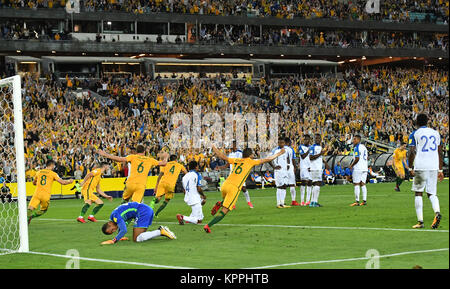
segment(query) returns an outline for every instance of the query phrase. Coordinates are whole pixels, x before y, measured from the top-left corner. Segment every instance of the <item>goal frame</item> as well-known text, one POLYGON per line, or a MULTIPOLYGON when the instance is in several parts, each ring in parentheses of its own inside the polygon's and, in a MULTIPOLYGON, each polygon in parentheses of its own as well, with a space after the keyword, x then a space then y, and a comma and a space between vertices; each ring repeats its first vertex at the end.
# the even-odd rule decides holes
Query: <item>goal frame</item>
POLYGON ((17 185, 18 217, 19 225, 19 240, 20 244, 17 252, 29 252, 28 228, 27 219, 27 204, 26 193, 25 170, 24 148, 23 131, 22 95, 21 90, 21 78, 19 74, 5 79, 0 79, 0 87, 6 85, 12 85, 12 97, 14 120, 14 142, 16 157, 15 155, 16 163, 17 185))

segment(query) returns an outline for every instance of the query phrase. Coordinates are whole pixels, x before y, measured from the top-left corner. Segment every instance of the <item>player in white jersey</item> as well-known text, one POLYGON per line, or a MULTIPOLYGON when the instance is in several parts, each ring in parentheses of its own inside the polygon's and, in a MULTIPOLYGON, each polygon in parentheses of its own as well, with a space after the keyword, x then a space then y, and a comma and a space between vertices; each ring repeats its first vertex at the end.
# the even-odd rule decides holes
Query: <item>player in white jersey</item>
POLYGON ((311 138, 308 134, 304 135, 303 143, 298 148, 298 152, 300 156, 299 161, 300 159, 300 185, 301 201, 300 206, 306 206, 310 205, 311 194, 312 190, 312 182, 310 172, 310 159, 309 154, 310 150, 309 150, 311 138), (305 187, 306 189, 306 201, 305 198, 305 187))
MULTIPOLYGON (((236 142, 237 141, 233 141, 233 147, 231 152, 229 153, 228 158, 242 158, 242 151, 237 149, 236 142)), ((252 210, 254 207, 251 201, 249 193, 246 188, 245 182, 245 180, 241 190, 246 199, 247 203, 252 210)), ((233 169, 231 163, 230 166, 230 174, 232 173, 233 169)))
POLYGON ((291 188, 290 189, 291 197, 291 206, 300 206, 300 205, 296 200, 296 182, 295 171, 296 167, 294 161, 295 157, 296 159, 295 151, 291 146, 291 141, 287 136, 285 139, 285 149, 288 154, 288 165, 287 174, 288 182, 287 187, 291 188))
POLYGON ((313 186, 312 190, 311 203, 308 205, 311 207, 319 207, 323 206, 318 203, 320 191, 320 187, 322 183, 322 174, 323 160, 322 155, 326 154, 326 150, 321 148, 321 143, 322 139, 320 134, 315 134, 314 143, 310 148, 309 159, 310 157, 310 170, 312 185, 313 186))
POLYGON ((352 181, 354 186, 355 202, 349 206, 362 206, 367 205, 367 189, 366 185, 368 170, 368 153, 367 149, 361 142, 361 136, 356 134, 353 138, 354 150, 353 157, 353 161, 349 168, 352 172, 352 181), (360 193, 362 190, 362 196, 363 202, 360 203, 360 193))
POLYGON ((437 195, 437 180, 442 181, 444 177, 442 168, 443 164, 443 158, 441 140, 440 134, 435 130, 427 127, 428 119, 427 114, 418 114, 416 121, 416 130, 412 132, 409 138, 409 152, 408 159, 410 167, 409 169, 413 178, 413 182, 412 189, 415 193, 415 206, 418 223, 412 228, 424 228, 423 217, 423 202, 422 195, 425 189, 432 206, 435 216, 431 226, 432 230, 438 228, 442 217, 440 213, 440 207, 437 195))
POLYGON ((202 210, 202 206, 206 203, 206 197, 203 192, 200 186, 201 175, 196 171, 198 168, 198 164, 195 160, 188 163, 189 172, 183 176, 182 181, 183 187, 185 192, 185 196, 184 200, 186 204, 190 206, 192 211, 190 216, 184 216, 181 214, 176 215, 180 225, 184 225, 184 223, 200 224, 204 217, 202 210))
MULTIPOLYGON (((289 153, 285 152, 270 163, 269 163, 274 169, 275 185, 277 189, 276 193, 277 201, 277 208, 285 208, 290 207, 285 204, 286 188, 288 184, 288 176, 287 172, 288 166, 288 154, 289 153)), ((272 150, 272 154, 275 154, 284 149, 285 145, 285 138, 281 136, 278 140, 278 146, 272 150)))

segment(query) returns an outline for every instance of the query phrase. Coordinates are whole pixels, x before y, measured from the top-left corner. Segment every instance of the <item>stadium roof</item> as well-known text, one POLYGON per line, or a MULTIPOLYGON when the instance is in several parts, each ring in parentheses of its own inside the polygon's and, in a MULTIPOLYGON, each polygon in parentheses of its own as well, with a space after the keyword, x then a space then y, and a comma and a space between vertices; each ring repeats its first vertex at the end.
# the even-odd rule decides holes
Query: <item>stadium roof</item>
POLYGON ((41 59, 30 56, 7 56, 6 55, 5 60, 11 60, 21 62, 40 62, 41 60, 41 59))
POLYGON ((165 57, 167 58, 161 58, 156 57, 152 58, 146 58, 144 59, 149 60, 158 63, 178 63, 180 64, 185 63, 202 64, 200 63, 207 64, 252 64, 256 62, 243 59, 235 58, 216 58, 194 59, 187 59, 171 58, 165 57))
POLYGON ((335 66, 340 65, 336 62, 323 60, 305 59, 252 59, 253 61, 262 62, 267 64, 271 64, 292 65, 310 65, 335 66))

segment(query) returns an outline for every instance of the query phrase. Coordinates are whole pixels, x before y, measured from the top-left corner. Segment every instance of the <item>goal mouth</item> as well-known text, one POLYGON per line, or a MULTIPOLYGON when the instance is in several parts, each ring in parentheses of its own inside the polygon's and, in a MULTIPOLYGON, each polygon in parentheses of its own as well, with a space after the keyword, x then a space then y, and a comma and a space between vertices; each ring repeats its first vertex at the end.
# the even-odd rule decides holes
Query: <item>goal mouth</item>
POLYGON ((20 75, 0 79, 0 175, 1 179, 0 188, 0 254, 7 254, 17 252, 29 252, 26 200, 24 149, 21 80, 20 75))

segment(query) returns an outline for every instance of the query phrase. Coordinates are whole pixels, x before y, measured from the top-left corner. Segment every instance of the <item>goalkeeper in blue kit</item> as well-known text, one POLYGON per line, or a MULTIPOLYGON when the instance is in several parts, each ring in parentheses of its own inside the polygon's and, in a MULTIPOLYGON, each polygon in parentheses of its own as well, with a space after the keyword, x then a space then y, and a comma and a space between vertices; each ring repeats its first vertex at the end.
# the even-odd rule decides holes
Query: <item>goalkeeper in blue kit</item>
POLYGON ((146 232, 148 228, 152 223, 154 213, 152 208, 145 204, 134 202, 130 202, 121 205, 114 209, 110 216, 110 220, 102 226, 102 232, 107 235, 110 235, 117 231, 119 232, 116 237, 111 240, 108 240, 101 243, 102 245, 109 244, 113 244, 119 241, 124 241, 129 239, 125 235, 127 232, 127 225, 133 220, 135 220, 135 224, 133 228, 133 242, 141 242, 149 240, 159 236, 164 236, 170 239, 176 239, 176 235, 165 226, 161 226, 156 230, 146 232))

